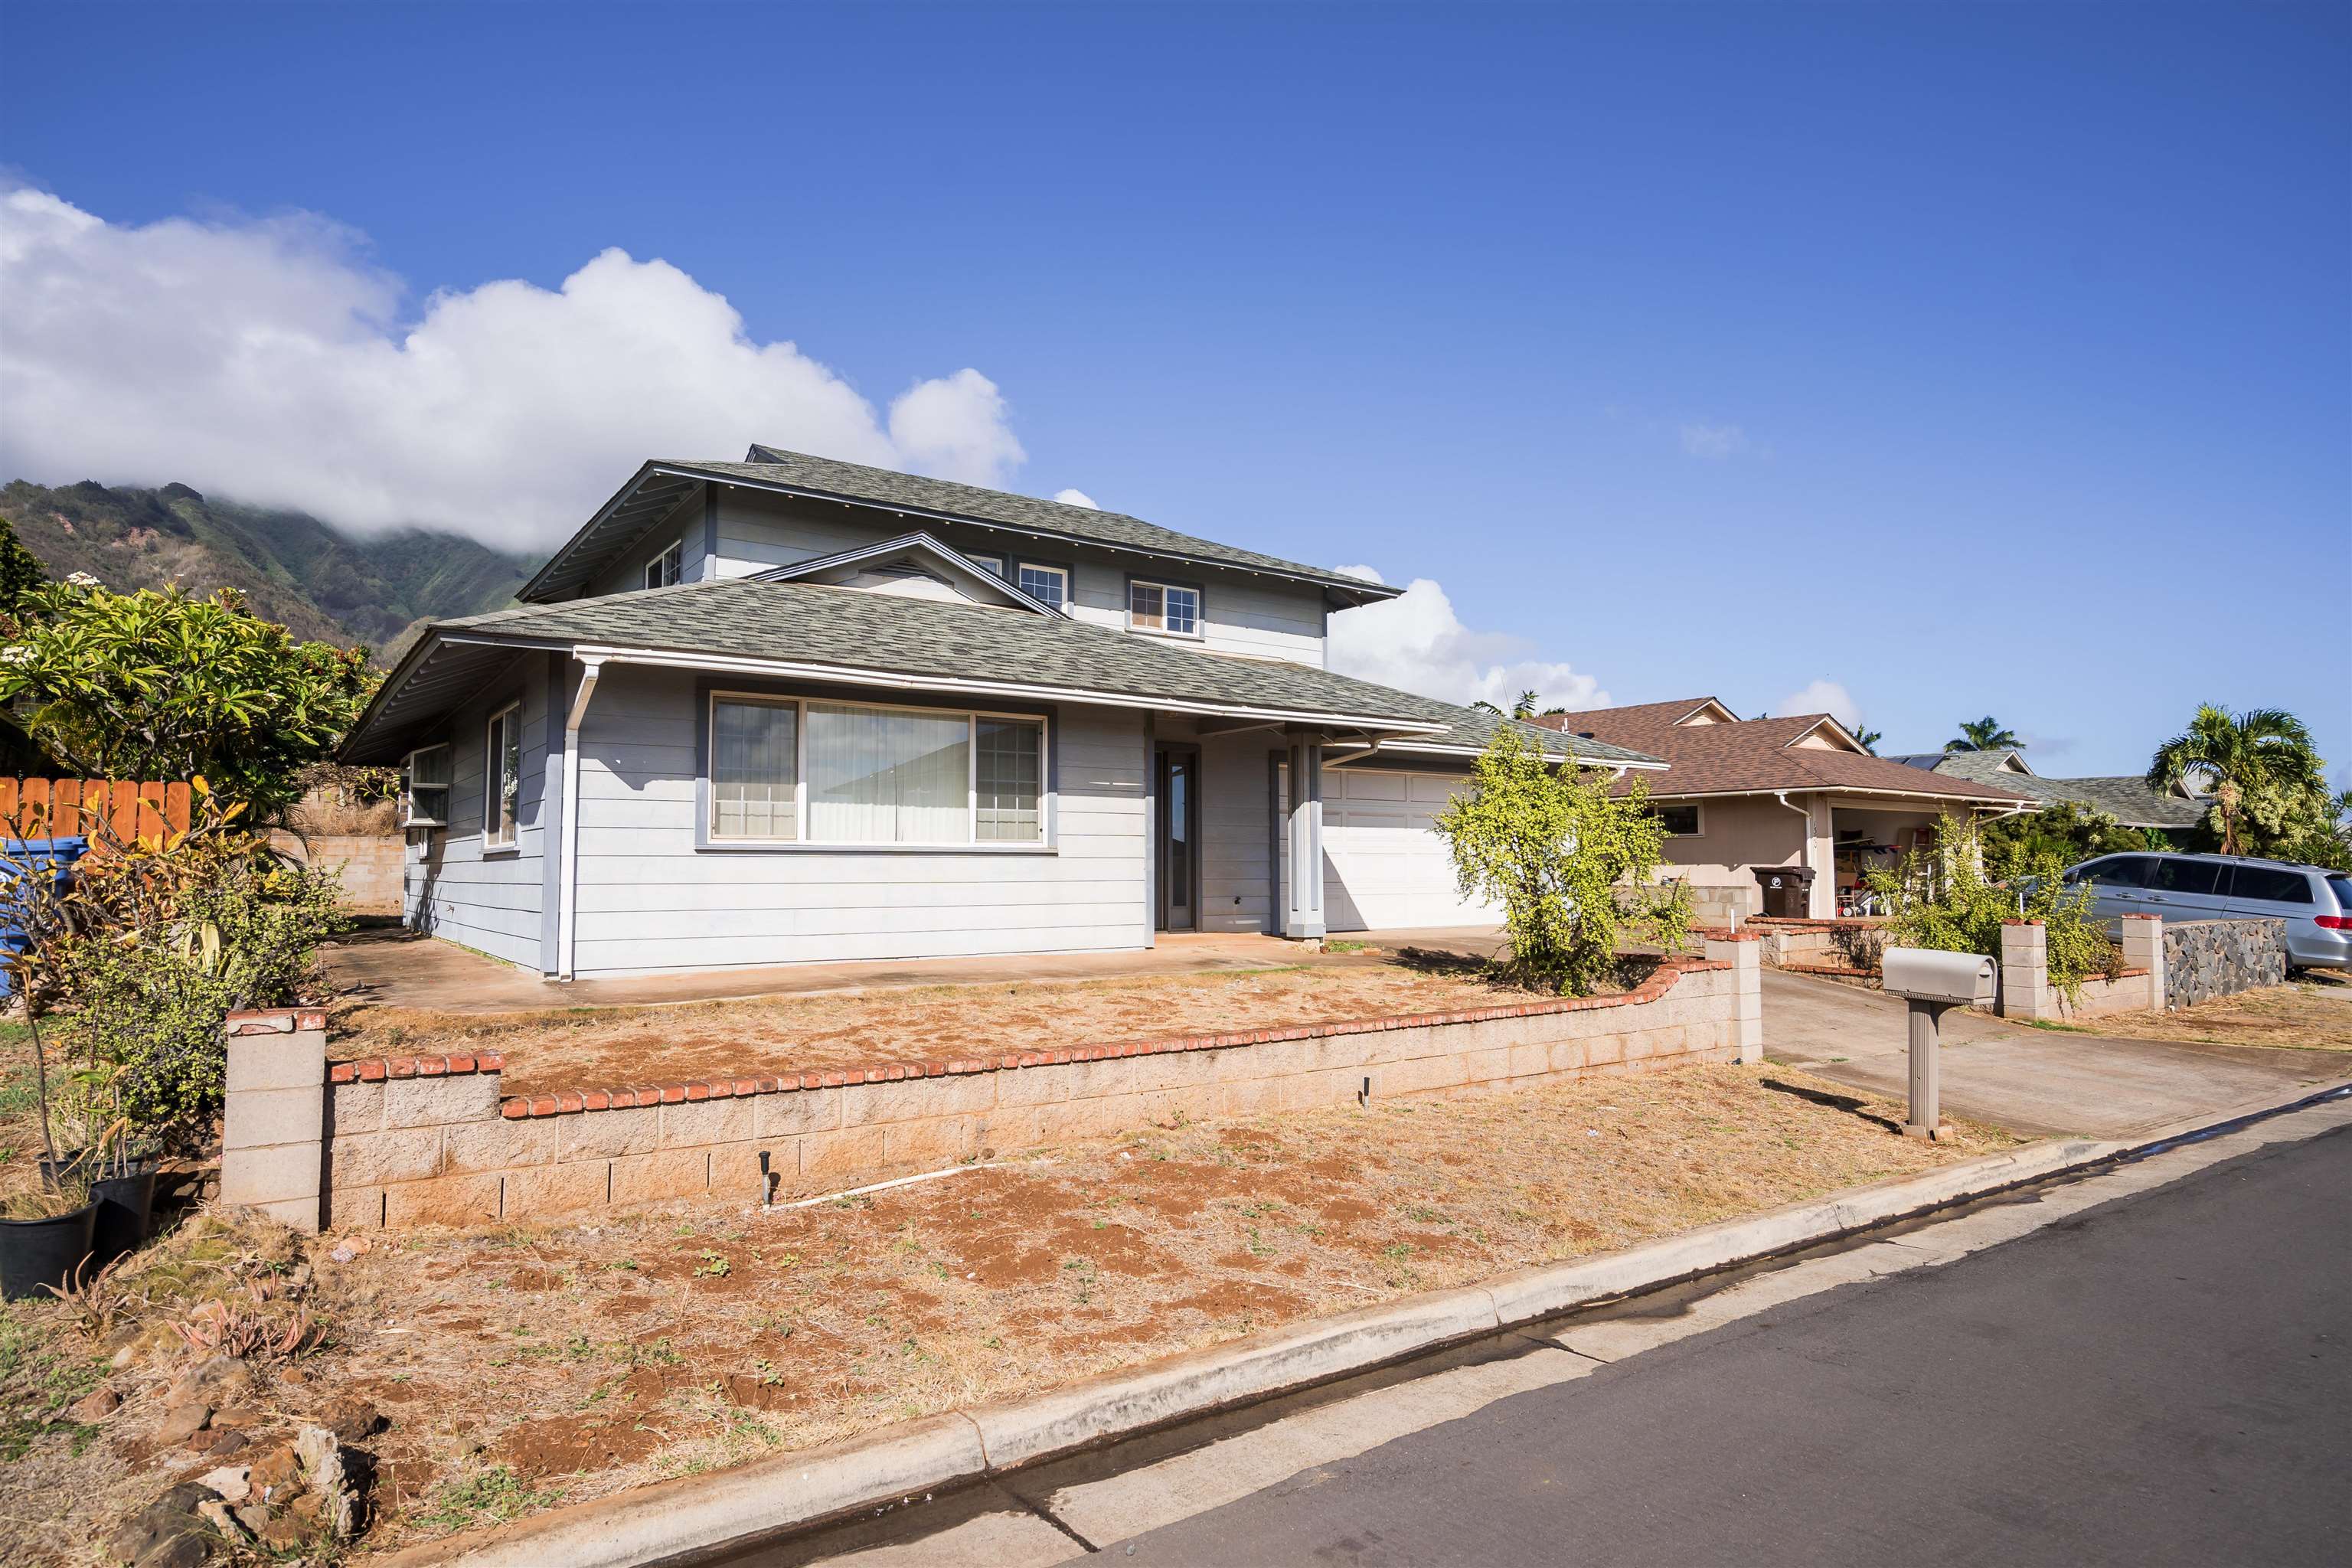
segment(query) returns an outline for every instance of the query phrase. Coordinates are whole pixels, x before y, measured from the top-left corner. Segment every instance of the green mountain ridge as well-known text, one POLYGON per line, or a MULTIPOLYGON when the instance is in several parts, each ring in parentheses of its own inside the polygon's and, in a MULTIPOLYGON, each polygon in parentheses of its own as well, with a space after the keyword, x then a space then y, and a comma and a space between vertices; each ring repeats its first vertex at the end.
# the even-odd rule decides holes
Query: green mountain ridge
POLYGON ((91 480, 53 489, 17 479, 0 489, 0 510, 25 545, 56 577, 85 571, 119 591, 161 586, 175 580, 193 594, 235 586, 247 595, 255 612, 284 625, 298 637, 371 646, 386 664, 407 646, 420 622, 482 613, 509 605, 537 563, 534 558, 496 551, 456 534, 412 530, 364 539, 350 537, 310 514, 215 500, 176 482, 155 489, 104 486, 91 480))

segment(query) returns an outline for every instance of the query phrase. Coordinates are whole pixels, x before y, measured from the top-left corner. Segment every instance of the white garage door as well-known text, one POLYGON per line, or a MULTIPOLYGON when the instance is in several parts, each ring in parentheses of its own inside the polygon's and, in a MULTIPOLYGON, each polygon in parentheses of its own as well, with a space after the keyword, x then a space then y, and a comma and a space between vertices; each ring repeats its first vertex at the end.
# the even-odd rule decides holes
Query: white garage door
POLYGON ((1325 898, 1327 929, 1339 931, 1496 924, 1501 920, 1500 909, 1460 897, 1445 845, 1431 825, 1453 792, 1467 782, 1451 775, 1341 769, 1324 772, 1325 898))

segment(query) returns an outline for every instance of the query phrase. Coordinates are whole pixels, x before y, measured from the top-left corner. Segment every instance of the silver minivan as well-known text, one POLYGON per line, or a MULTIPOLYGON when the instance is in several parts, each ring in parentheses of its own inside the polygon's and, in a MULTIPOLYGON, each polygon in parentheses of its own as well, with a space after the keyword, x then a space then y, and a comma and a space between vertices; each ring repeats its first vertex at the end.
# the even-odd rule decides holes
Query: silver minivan
POLYGON ((2095 916, 2108 921, 2127 914, 2153 914, 2176 921, 2236 917, 2267 917, 2285 920, 2290 965, 2352 970, 2352 876, 2312 867, 2248 858, 2135 852, 2104 857, 2070 868, 2063 876, 2067 884, 2090 886, 2095 916))

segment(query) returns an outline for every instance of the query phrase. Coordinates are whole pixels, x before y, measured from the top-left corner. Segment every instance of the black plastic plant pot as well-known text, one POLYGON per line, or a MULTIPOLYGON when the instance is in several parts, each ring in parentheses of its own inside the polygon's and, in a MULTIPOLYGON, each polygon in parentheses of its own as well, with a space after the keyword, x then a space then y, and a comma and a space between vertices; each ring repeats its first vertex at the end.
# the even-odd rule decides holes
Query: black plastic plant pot
MULTIPOLYGON (((152 1159, 132 1163, 122 1173, 91 1181, 89 1191, 99 1205, 89 1268, 92 1273, 142 1245, 151 1233, 153 1197, 159 1168, 152 1159)), ((55 1167, 47 1160, 41 1162, 44 1178, 55 1182, 55 1167)))
POLYGON ((56 1217, 25 1220, 0 1219, 0 1296, 9 1300, 47 1299, 45 1286, 61 1289, 85 1277, 100 1203, 93 1199, 76 1211, 56 1217))

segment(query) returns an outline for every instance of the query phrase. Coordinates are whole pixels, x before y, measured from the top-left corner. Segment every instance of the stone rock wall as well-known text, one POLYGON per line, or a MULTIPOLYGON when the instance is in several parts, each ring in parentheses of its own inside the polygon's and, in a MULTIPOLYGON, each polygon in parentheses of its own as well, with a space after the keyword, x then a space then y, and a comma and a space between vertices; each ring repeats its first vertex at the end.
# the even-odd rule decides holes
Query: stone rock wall
POLYGON ((2165 1006, 2169 1010, 2250 989, 2284 984, 2287 955, 2284 921, 2274 918, 2168 922, 2164 926, 2166 989, 2165 1006))

